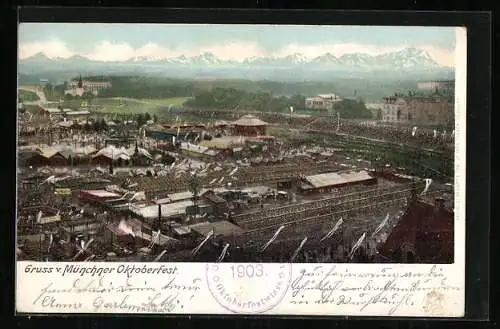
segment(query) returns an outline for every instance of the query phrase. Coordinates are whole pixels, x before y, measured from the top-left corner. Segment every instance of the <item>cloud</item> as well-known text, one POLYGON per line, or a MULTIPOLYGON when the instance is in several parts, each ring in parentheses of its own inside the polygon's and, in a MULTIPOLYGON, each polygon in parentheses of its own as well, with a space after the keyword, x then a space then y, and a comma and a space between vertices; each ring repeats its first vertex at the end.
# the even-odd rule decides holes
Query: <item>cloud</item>
POLYGON ((426 45, 419 47, 422 49, 428 52, 429 54, 435 61, 443 66, 452 67, 456 66, 455 65, 456 52, 455 49, 451 50, 441 48, 433 46, 426 45))
POLYGON ((108 41, 103 41, 94 47, 94 49, 89 53, 83 55, 88 58, 93 60, 108 61, 123 61, 133 57, 135 53, 135 49, 129 45, 125 43, 112 43, 108 41))
POLYGON ((103 41, 96 46, 92 51, 84 55, 89 58, 94 60, 109 61, 120 61, 138 57, 162 58, 169 57, 175 57, 183 55, 188 56, 196 56, 204 52, 208 52, 212 53, 219 58, 225 60, 235 60, 240 61, 251 56, 265 56, 266 54, 259 48, 257 44, 249 43, 237 43, 219 44, 200 47, 185 47, 181 46, 175 49, 162 47, 154 43, 148 43, 138 48, 134 48, 127 44, 121 43, 112 43, 108 41, 103 41))
POLYGON ((19 58, 26 58, 34 55, 38 53, 43 53, 47 56, 51 58, 57 58, 55 57, 66 58, 70 57, 75 54, 62 42, 58 40, 54 39, 53 40, 36 42, 32 43, 20 44, 19 49, 19 58))
POLYGON ((231 60, 242 61, 247 58, 255 56, 267 56, 269 55, 258 46, 258 44, 252 43, 235 43, 219 44, 211 46, 200 48, 198 52, 210 52, 214 54, 219 58, 225 60, 231 60))
MULTIPOLYGON (((382 46, 352 43, 330 44, 305 44, 291 43, 274 53, 265 52, 257 43, 241 42, 211 45, 198 47, 194 46, 188 47, 181 45, 175 48, 169 48, 153 43, 148 43, 140 47, 135 48, 126 43, 113 43, 109 41, 101 41, 90 52, 78 54, 94 60, 107 61, 122 61, 138 57, 161 58, 182 56, 196 56, 204 52, 210 52, 220 59, 241 61, 247 58, 257 56, 284 56, 296 53, 300 53, 309 58, 313 58, 328 53, 339 56, 349 53, 364 53, 372 55, 377 55, 389 52, 401 50, 407 47, 413 47, 426 50, 435 61, 444 66, 454 67, 455 55, 454 51, 432 45, 421 45, 405 44, 397 46, 382 46)), ((75 54, 63 43, 59 41, 53 41, 24 44, 20 46, 20 58, 26 58, 41 51, 50 57, 59 57, 66 58, 75 54)))

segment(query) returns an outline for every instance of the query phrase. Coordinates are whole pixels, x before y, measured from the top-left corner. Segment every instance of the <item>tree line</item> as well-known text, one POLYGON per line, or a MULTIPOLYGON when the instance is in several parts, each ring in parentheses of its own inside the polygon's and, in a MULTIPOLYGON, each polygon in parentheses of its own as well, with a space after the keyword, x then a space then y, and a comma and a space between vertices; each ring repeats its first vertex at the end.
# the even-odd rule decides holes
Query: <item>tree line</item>
MULTIPOLYGON (((149 98, 153 99, 177 97, 192 97, 183 105, 187 107, 268 112, 289 112, 291 107, 299 111, 305 108, 305 96, 297 93, 290 96, 278 95, 265 91, 251 91, 241 88, 217 87, 211 82, 212 89, 204 89, 203 82, 177 79, 143 77, 91 76, 85 78, 86 80, 109 81, 113 87, 102 90, 97 96, 89 92, 85 92, 81 97, 63 94, 67 87, 67 83, 54 86, 49 84, 45 86, 44 90, 49 100, 70 99, 79 99, 86 100, 90 106, 93 97, 105 98, 116 97, 149 98)), ((362 101, 345 99, 335 105, 335 110, 344 118, 371 118, 371 113, 362 101)), ((263 85, 276 84, 272 82, 254 82, 263 85)))
POLYGON ((111 97, 128 97, 142 99, 157 99, 177 97, 190 97, 196 90, 192 82, 180 80, 163 79, 147 77, 118 77, 114 76, 108 77, 97 77, 90 77, 84 78, 90 80, 102 80, 109 81, 112 86, 99 92, 98 97, 106 98, 111 97))
POLYGON ((23 90, 19 90, 19 101, 22 102, 38 101, 39 99, 38 95, 34 92, 23 90))
POLYGON ((334 105, 334 110, 340 114, 343 119, 368 119, 372 118, 372 114, 370 110, 367 109, 364 102, 360 100, 344 99, 334 105))
POLYGON ((214 89, 196 94, 195 97, 187 101, 184 105, 188 107, 193 107, 212 108, 234 110, 246 110, 266 112, 288 112, 291 107, 299 109, 304 107, 305 97, 299 94, 294 95, 290 97, 281 96, 277 97, 268 92, 249 92, 232 88, 214 88, 214 89))

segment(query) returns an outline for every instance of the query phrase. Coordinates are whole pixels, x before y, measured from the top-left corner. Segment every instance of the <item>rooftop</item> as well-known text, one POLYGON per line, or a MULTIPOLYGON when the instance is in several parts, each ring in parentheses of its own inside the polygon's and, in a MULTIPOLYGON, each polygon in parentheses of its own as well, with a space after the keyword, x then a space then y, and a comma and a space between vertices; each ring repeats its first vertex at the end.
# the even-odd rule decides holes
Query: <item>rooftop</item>
POLYGON ((82 193, 83 193, 97 197, 104 198, 116 197, 117 198, 121 197, 121 196, 115 193, 109 192, 105 190, 83 190, 82 193))
POLYGON ((181 144, 181 149, 191 152, 195 152, 195 153, 211 155, 213 156, 219 153, 213 150, 210 150, 207 146, 194 144, 184 142, 182 143, 181 144))
POLYGON ((128 151, 124 148, 117 148, 112 145, 110 145, 98 151, 94 156, 94 157, 103 156, 110 158, 114 160, 121 158, 125 160, 129 160, 130 159, 130 155, 128 151))
POLYGON ((201 235, 206 236, 208 235, 210 231, 214 230, 215 235, 226 235, 241 234, 244 230, 238 226, 231 223, 227 221, 219 221, 212 223, 208 222, 204 222, 191 225, 190 226, 191 229, 201 235))
MULTIPOLYGON (((161 213, 164 218, 172 216, 180 215, 184 215, 186 211, 186 207, 192 205, 192 200, 186 200, 184 201, 170 203, 161 205, 161 213)), ((158 218, 158 205, 133 204, 129 208, 132 212, 144 218, 158 218)))
MULTIPOLYGON (((166 235, 160 233, 160 235, 158 239, 156 240, 155 244, 161 246, 165 246, 166 244, 176 242, 177 240, 173 238, 166 235)), ((141 233, 140 237, 148 241, 152 241, 152 237, 149 234, 141 232, 141 233)), ((156 233, 152 233, 155 234, 152 236, 156 236, 156 233)))
POLYGON ((306 181, 315 188, 352 183, 366 181, 374 179, 367 171, 362 170, 362 171, 336 172, 320 174, 306 177, 306 181))
POLYGON ((59 149, 54 147, 44 147, 42 148, 38 148, 37 150, 40 154, 42 156, 46 158, 49 158, 53 156, 59 152, 59 149))
POLYGON ((210 202, 215 203, 224 203, 227 201, 215 194, 216 193, 211 190, 208 190, 201 195, 210 202))
POLYGON ((168 199, 172 202, 174 202, 186 200, 190 200, 192 197, 193 196, 191 192, 187 191, 184 192, 174 193, 168 195, 168 199))
POLYGON ((341 98, 337 95, 333 93, 330 93, 326 94, 318 94, 317 97, 328 99, 337 99, 341 98))
POLYGON ((192 233, 191 232, 191 228, 188 226, 180 226, 182 227, 177 227, 173 228, 173 230, 176 234, 180 235, 184 235, 192 233))
POLYGON ((384 244, 380 249, 381 254, 390 257, 397 250, 405 244, 414 248, 417 256, 433 262, 440 258, 449 259, 453 252, 453 232, 454 214, 450 210, 419 200, 417 200, 410 204, 397 224, 392 230, 384 244), (436 240, 436 236, 441 237, 436 240))
POLYGON ((224 137, 217 138, 213 138, 210 140, 204 140, 200 142, 200 145, 210 148, 226 149, 231 148, 237 145, 243 145, 247 139, 247 138, 236 136, 222 136, 224 137))
POLYGON ((267 122, 263 121, 252 115, 246 115, 233 122, 232 124, 238 126, 267 126, 268 124, 267 122))

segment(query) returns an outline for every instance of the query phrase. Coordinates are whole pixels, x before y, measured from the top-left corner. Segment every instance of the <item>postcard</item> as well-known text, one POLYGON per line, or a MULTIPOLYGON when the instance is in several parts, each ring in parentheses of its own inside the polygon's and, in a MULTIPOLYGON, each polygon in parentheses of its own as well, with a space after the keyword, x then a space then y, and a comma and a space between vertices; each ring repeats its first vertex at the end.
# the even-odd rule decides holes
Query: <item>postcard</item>
POLYGON ((227 314, 460 317, 464 315, 465 253, 466 28, 419 26, 380 26, 50 23, 20 23, 19 28, 17 159, 16 252, 16 312, 24 314, 227 314))

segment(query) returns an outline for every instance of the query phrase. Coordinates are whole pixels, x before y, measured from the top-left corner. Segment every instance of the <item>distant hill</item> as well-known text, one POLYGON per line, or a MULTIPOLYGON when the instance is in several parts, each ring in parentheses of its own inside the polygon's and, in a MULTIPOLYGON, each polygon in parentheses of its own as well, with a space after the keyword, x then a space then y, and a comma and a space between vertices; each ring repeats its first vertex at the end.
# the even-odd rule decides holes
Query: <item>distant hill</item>
POLYGON ((307 80, 323 81, 329 79, 333 76, 345 78, 349 77, 389 79, 439 79, 446 79, 453 78, 454 72, 453 68, 440 66, 426 51, 415 48, 408 48, 403 50, 375 56, 361 53, 352 53, 337 57, 329 53, 313 58, 308 58, 302 54, 298 53, 282 57, 252 57, 239 62, 228 60, 223 60, 210 53, 203 53, 197 56, 159 57, 138 57, 123 61, 95 61, 82 56, 75 56, 68 58, 50 58, 42 53, 38 53, 33 56, 19 61, 19 74, 35 74, 60 72, 89 74, 118 74, 167 75, 174 77, 187 78, 207 77, 216 78, 244 78, 253 80, 268 79, 288 81, 307 80))
MULTIPOLYGON (((102 92, 97 97, 159 98, 180 97, 191 97, 203 92, 218 88, 241 90, 254 93, 269 93, 274 97, 290 97, 295 95, 310 96, 325 93, 334 93, 344 97, 358 96, 367 102, 380 100, 384 96, 400 93, 406 94, 417 89, 418 80, 400 79, 379 79, 345 78, 333 76, 323 81, 276 81, 263 79, 259 80, 220 78, 216 79, 207 79, 177 78, 154 76, 120 75, 109 75, 82 75, 85 79, 94 80, 105 80, 111 82, 113 87, 102 92)), ((76 77, 80 74, 70 74, 63 73, 64 78, 58 80, 50 75, 43 75, 44 78, 48 78, 53 86, 76 77)), ((36 75, 20 75, 20 84, 25 85, 37 83, 40 77, 36 75)))

